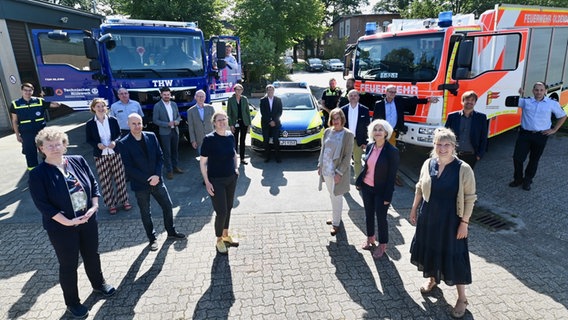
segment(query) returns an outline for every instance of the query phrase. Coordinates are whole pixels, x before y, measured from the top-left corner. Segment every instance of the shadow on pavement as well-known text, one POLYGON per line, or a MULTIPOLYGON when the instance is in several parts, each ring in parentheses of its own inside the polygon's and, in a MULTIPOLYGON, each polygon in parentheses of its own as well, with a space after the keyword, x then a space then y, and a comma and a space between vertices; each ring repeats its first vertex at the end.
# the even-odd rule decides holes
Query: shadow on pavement
POLYGON ((192 319, 228 319, 229 312, 235 301, 232 279, 231 269, 228 255, 216 254, 211 267, 211 280, 209 288, 205 291, 197 303, 193 315, 192 319))

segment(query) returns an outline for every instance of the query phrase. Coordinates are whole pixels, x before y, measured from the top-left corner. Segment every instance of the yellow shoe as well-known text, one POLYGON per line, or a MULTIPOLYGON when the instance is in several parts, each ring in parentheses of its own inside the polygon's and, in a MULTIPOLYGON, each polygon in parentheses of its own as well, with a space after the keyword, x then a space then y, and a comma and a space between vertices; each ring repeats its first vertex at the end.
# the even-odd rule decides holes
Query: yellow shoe
POLYGON ((238 247, 240 242, 233 240, 231 236, 224 236, 223 238, 222 236, 222 241, 229 245, 230 246, 238 247))
POLYGON ((226 246, 224 241, 223 240, 219 240, 216 245, 216 249, 219 254, 227 254, 228 252, 228 250, 226 246))

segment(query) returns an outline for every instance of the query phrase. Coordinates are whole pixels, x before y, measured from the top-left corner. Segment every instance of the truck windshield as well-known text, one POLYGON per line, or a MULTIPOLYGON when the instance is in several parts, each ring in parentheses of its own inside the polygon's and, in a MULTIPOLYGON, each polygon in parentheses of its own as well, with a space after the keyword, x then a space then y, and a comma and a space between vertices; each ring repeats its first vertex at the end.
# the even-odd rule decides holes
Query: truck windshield
POLYGON ((121 78, 140 78, 161 76, 162 77, 189 77, 204 76, 205 70, 204 64, 205 58, 200 34, 128 31, 112 30, 112 38, 117 46, 108 50, 108 57, 113 76, 121 78))
POLYGON ((356 78, 366 80, 370 80, 416 82, 428 82, 433 80, 438 72, 440 64, 444 33, 437 33, 433 34, 392 37, 388 38, 363 41, 359 42, 356 53, 356 78))

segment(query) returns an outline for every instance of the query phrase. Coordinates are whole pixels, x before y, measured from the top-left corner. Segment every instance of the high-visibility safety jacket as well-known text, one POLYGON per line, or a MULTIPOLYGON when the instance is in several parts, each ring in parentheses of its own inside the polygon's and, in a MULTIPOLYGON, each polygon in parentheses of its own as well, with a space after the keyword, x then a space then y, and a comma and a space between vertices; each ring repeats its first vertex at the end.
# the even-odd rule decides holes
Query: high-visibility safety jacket
POLYGON ((46 119, 45 111, 47 106, 49 102, 46 102, 41 98, 32 97, 28 102, 22 98, 12 101, 12 113, 16 114, 18 118, 18 127, 20 132, 27 132, 34 131, 36 132, 44 128, 46 124, 46 119))

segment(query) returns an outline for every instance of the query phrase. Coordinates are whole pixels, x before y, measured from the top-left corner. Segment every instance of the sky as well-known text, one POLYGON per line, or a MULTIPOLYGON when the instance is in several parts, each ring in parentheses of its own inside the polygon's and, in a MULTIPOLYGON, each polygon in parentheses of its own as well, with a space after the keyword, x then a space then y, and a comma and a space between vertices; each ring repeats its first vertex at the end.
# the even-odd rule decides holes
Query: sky
POLYGON ((379 1, 377 0, 369 0, 369 6, 365 6, 362 10, 361 9, 362 13, 367 14, 372 13, 372 9, 374 5, 379 1))

